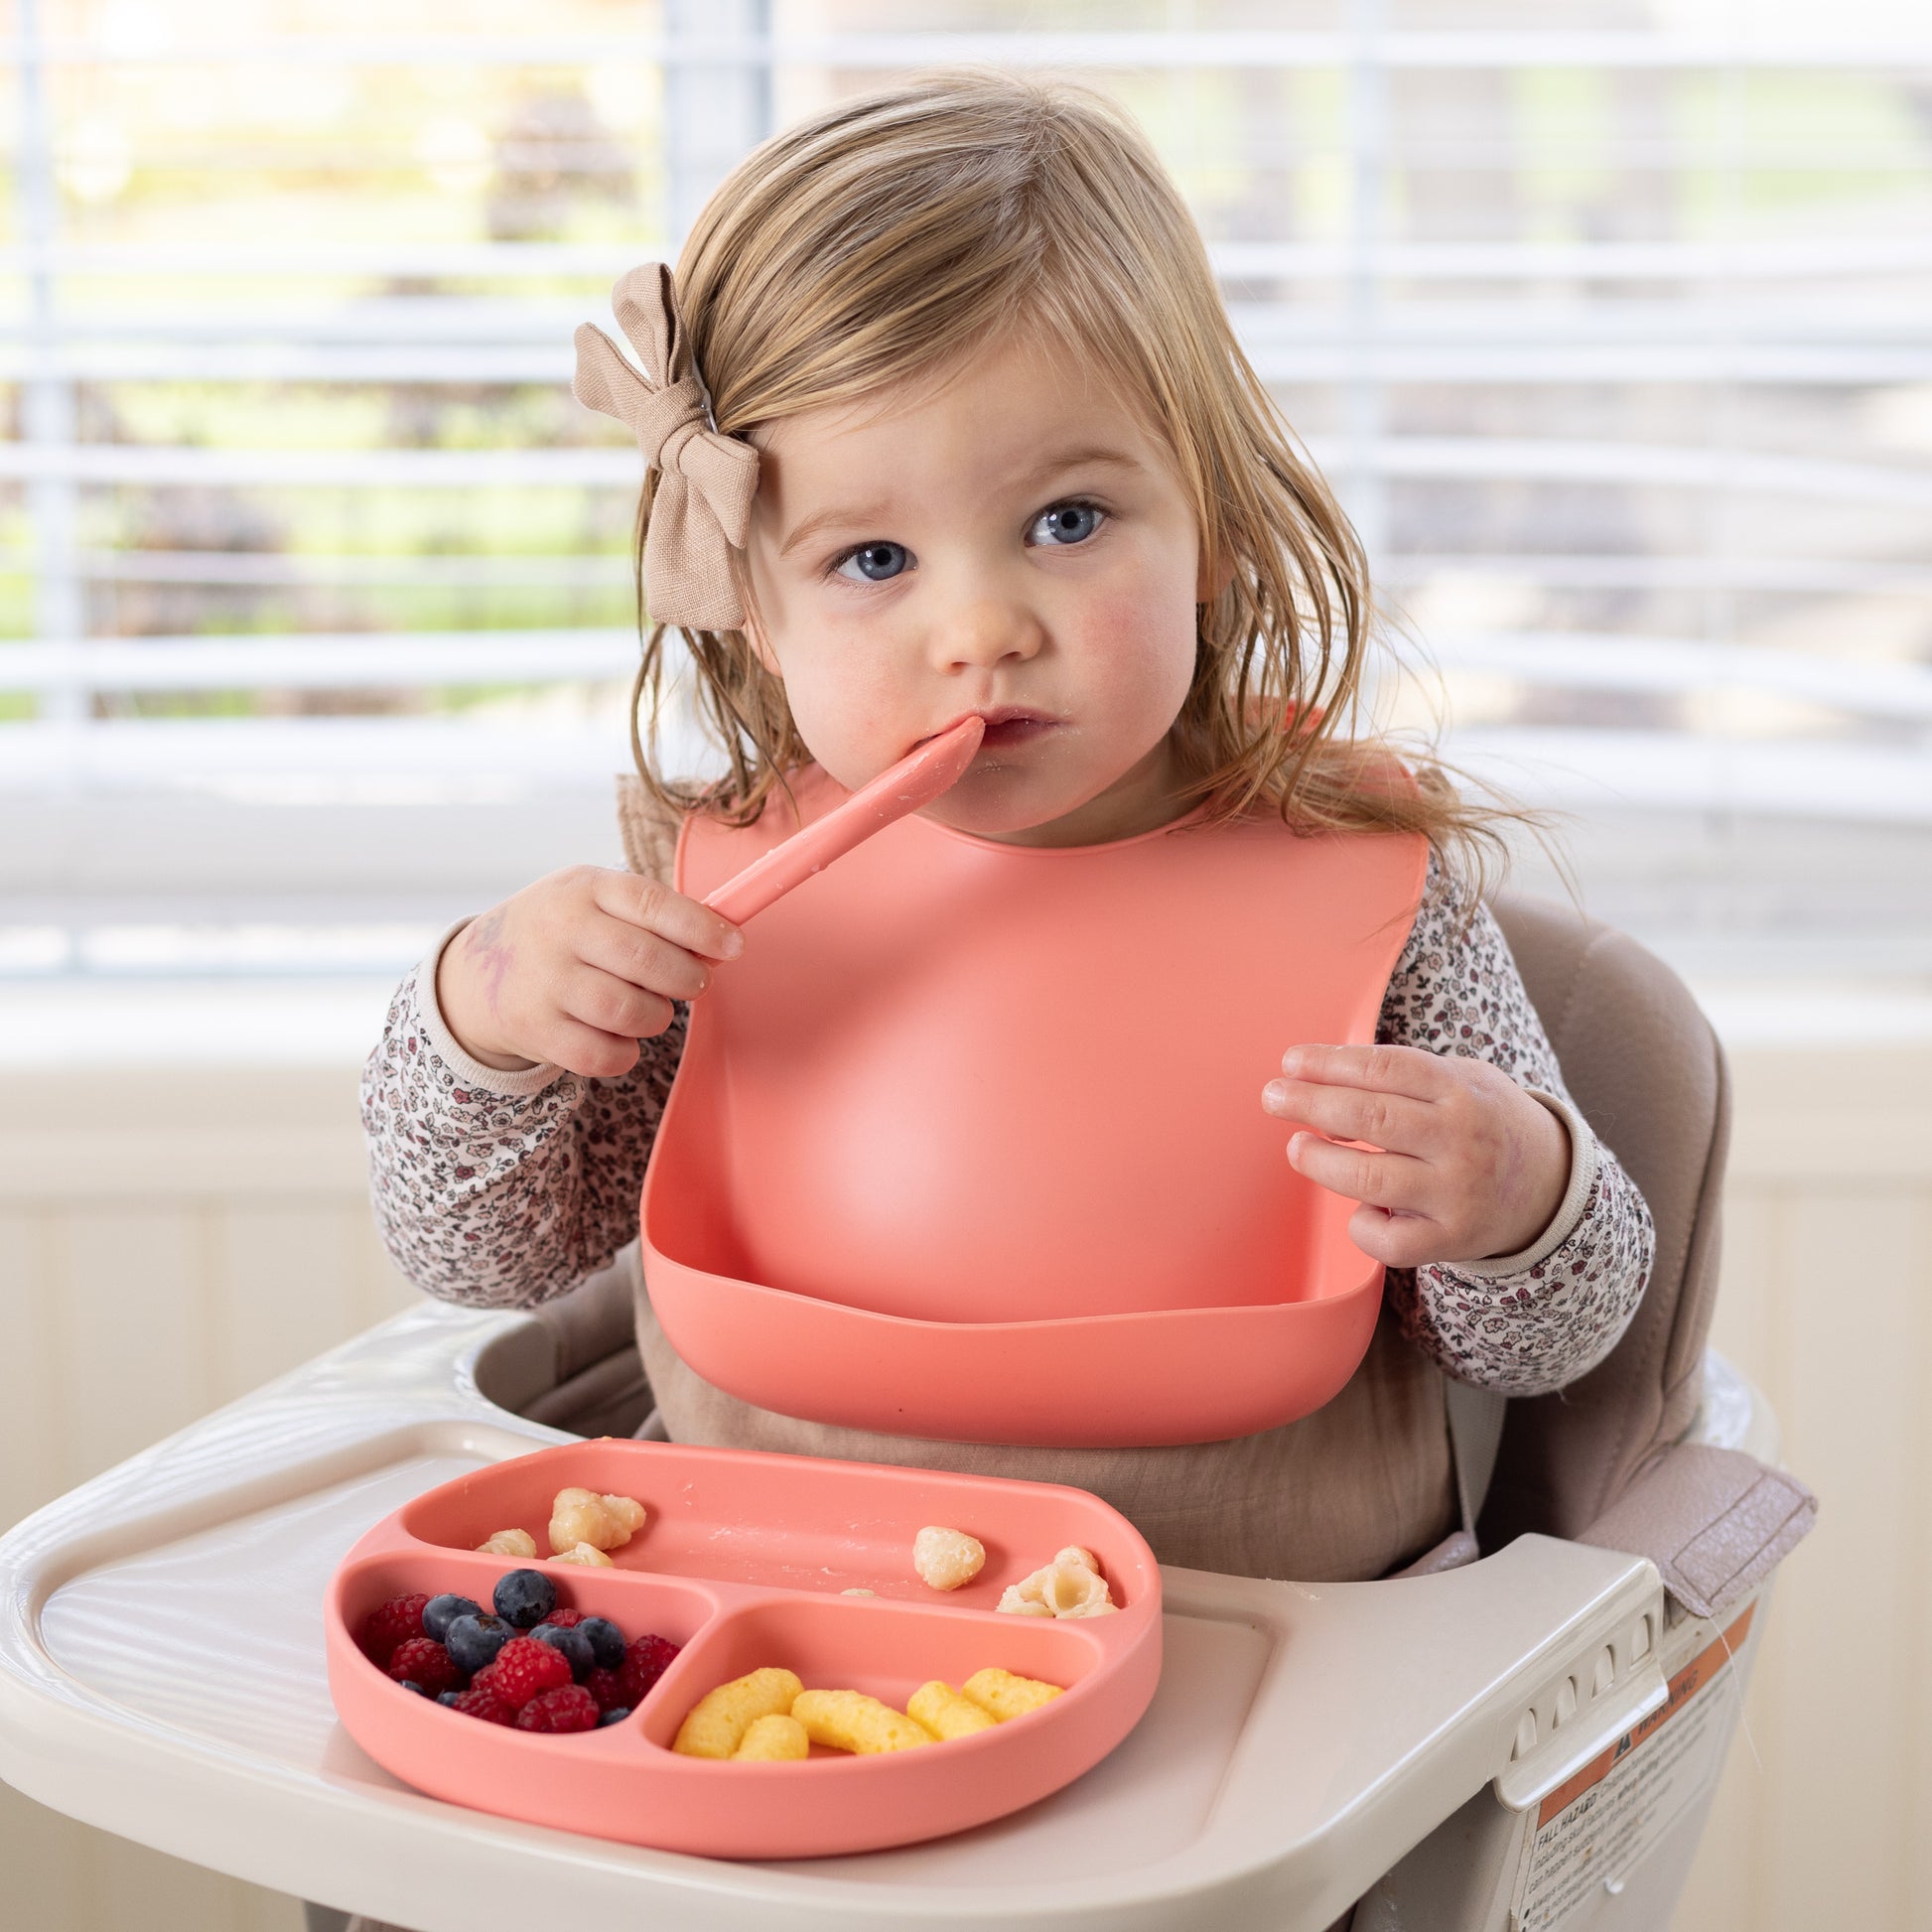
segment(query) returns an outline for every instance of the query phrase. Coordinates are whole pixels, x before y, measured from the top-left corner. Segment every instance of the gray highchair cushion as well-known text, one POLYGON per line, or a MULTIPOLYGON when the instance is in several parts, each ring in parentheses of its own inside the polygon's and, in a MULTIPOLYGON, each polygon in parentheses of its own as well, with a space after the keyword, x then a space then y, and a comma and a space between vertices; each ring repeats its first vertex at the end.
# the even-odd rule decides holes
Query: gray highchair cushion
POLYGON ((1717 1293, 1722 1179, 1728 1135, 1729 1087, 1721 1045, 1689 992, 1670 969, 1630 939, 1562 905, 1506 897, 1493 906, 1579 1107, 1642 1190, 1656 1223, 1657 1243, 1653 1277, 1628 1330, 1602 1364, 1559 1393, 1511 1402, 1480 1529, 1482 1548, 1493 1550, 1531 1530, 1650 1555, 1687 1607, 1714 1615, 1771 1569, 1809 1527, 1816 1504, 1802 1485, 1739 1454, 1708 1448, 1669 1449, 1694 1420, 1701 1394, 1703 1356, 1717 1293))

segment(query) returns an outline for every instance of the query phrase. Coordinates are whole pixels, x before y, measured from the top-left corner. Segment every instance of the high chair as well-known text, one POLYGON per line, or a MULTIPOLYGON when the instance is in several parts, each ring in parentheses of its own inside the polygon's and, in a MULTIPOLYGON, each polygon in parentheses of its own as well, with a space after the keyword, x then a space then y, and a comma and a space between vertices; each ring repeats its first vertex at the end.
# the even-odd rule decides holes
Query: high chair
POLYGON ((1451 1405, 1466 1529, 1396 1579, 1314 1587, 1167 1568, 1162 1685, 1135 1732, 1091 1773, 1031 1809, 957 1837, 867 1856, 756 1865, 718 1863, 526 1826, 428 1800, 378 1770, 337 1724, 322 1672, 322 1603, 329 1575, 363 1529, 407 1498, 476 1465, 577 1435, 649 1433, 649 1405, 620 1269, 530 1312, 483 1313, 425 1304, 219 1412, 41 1511, 0 1540, 0 1776, 44 1804, 176 1855, 308 1899, 318 1929, 350 1910, 428 1932, 519 1932, 565 1915, 579 1932, 660 1923, 688 1932, 902 1926, 1300 1932, 1488 1932, 1555 1925, 1652 1932, 1669 1924, 1735 1725, 1774 1568, 1810 1525, 1811 1497, 1778 1469, 1777 1426, 1762 1397, 1704 1345, 1715 1293, 1727 1098, 1722 1051, 1681 982, 1630 940, 1549 905, 1505 899, 1496 908, 1579 1105, 1645 1191, 1659 1230, 1655 1275, 1633 1324, 1605 1363, 1558 1395, 1500 1405, 1458 1395, 1451 1405))

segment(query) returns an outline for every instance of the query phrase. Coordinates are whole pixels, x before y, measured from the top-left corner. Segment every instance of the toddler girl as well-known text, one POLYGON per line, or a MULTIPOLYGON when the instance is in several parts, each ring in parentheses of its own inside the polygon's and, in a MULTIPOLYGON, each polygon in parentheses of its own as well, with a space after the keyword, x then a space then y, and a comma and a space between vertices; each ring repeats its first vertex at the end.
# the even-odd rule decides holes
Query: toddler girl
MULTIPOLYGON (((633 427, 648 459, 638 588, 650 624, 637 697, 652 718, 675 627, 730 774, 700 797, 659 775, 647 721, 621 804, 629 871, 579 867, 540 881, 444 937, 398 992, 363 1085, 378 1216, 396 1263, 426 1293, 479 1307, 529 1307, 613 1266, 630 1283, 659 1424, 674 1439, 1069 1480, 1114 1501, 1169 1562, 1305 1580, 1377 1576, 1438 1544, 1455 1520, 1443 1377, 1517 1396, 1559 1388, 1607 1354, 1642 1297, 1654 1241, 1644 1201, 1575 1109, 1500 933, 1469 878, 1485 822, 1427 768, 1411 779, 1353 723, 1372 611, 1359 544, 1237 346, 1193 222, 1141 136, 1113 106, 1081 90, 991 75, 946 75, 833 108, 763 146, 714 195, 677 265, 626 276, 616 303, 643 375, 599 331, 580 331, 579 395, 633 427), (1296 1038, 1285 969, 1280 1071, 1242 1103, 1279 1118, 1294 1171, 1354 1202, 1353 1240, 1389 1270, 1382 1322, 1343 1393, 1305 1420, 1227 1442, 1153 1449, 1033 1449, 930 1441, 812 1423, 741 1400, 683 1363, 653 1313, 636 1247, 638 1190, 684 1042, 689 1005, 759 943, 672 886, 679 821, 789 830, 794 804, 857 785, 969 712, 987 721, 973 765, 923 816, 994 851, 1173 839, 1177 864, 1265 824, 1287 894, 1307 853, 1365 854, 1406 838, 1420 855, 1374 986, 1393 958, 1373 1044, 1296 1038)), ((1214 992, 1150 975, 1145 1028, 1116 1048, 1148 1069, 1135 1135, 1161 1137, 1164 1094, 1214 992)))

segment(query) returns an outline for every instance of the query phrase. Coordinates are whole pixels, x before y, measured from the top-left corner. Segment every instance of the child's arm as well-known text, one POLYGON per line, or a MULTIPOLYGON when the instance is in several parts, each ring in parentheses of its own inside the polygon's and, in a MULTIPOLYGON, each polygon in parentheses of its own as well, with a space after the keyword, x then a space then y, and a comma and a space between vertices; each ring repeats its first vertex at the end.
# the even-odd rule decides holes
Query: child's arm
POLYGON ((377 1222, 398 1269, 423 1292, 478 1307, 527 1306, 561 1293, 600 1267, 634 1233, 641 1175, 684 1041, 684 1002, 701 994, 709 976, 703 960, 738 949, 735 931, 697 903, 646 878, 585 867, 541 882, 447 936, 397 991, 384 1033, 363 1070, 362 1106, 377 1222))
POLYGON ((1295 1136, 1290 1157, 1308 1176, 1363 1202, 1350 1224, 1357 1243, 1390 1265, 1389 1294, 1405 1330, 1450 1375, 1514 1395, 1541 1394, 1575 1379, 1607 1355, 1634 1312, 1650 1274, 1655 1232, 1640 1192, 1577 1111, 1499 928, 1485 907, 1470 909, 1453 882, 1432 862, 1422 908, 1384 1000, 1375 1046, 1293 1048, 1263 1101, 1268 1110, 1319 1131, 1295 1136), (1362 1140, 1385 1152, 1365 1154, 1335 1143, 1362 1140))

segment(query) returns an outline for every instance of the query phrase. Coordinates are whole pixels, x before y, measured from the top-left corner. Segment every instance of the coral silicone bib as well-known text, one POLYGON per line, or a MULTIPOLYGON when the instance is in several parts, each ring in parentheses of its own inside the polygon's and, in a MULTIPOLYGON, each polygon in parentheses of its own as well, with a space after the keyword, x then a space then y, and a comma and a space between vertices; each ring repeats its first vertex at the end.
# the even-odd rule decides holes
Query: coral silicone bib
MULTIPOLYGON (((823 1359, 806 1363, 778 1390, 741 1289, 759 1289, 802 1319, 807 1300, 910 1331, 1021 1326, 1034 1330, 1190 1311, 1274 1309, 1353 1292, 1372 1325, 1379 1271, 1345 1239, 1348 1206, 1297 1176, 1284 1158, 1284 1127, 1260 1111, 1259 1090, 1296 1040, 1366 1041, 1416 911, 1426 853, 1420 839, 1295 836, 1273 818, 1166 831, 1103 847, 1041 850, 988 843, 912 816, 882 832, 759 918, 742 959, 721 968, 698 1004, 645 1184, 643 1254, 654 1305, 674 1347, 723 1388, 795 1415, 929 1435, 957 1429, 960 1405, 901 1388, 885 1405, 828 1388, 823 1359), (735 1306, 738 1344, 717 1325, 735 1306)), ((780 805, 749 829, 692 817, 680 845, 678 887, 700 897, 795 827, 780 805)), ((815 770, 795 786, 807 821, 844 794, 815 770)), ((1187 1440, 1144 1434, 1116 1404, 1111 1440, 1187 1440)), ((1067 1439, 1017 1434, 1011 1413, 999 1441, 1067 1439)))

